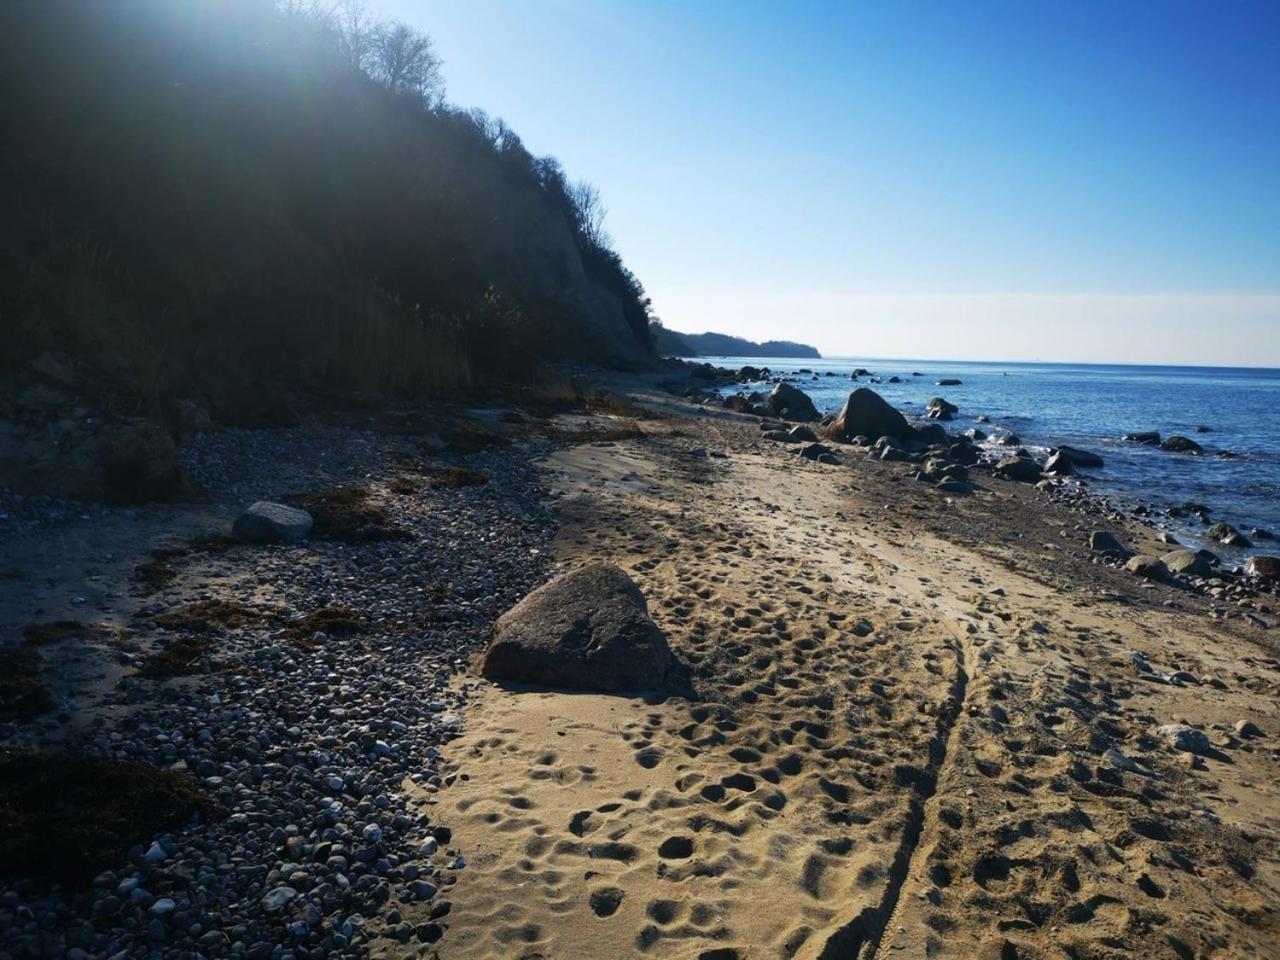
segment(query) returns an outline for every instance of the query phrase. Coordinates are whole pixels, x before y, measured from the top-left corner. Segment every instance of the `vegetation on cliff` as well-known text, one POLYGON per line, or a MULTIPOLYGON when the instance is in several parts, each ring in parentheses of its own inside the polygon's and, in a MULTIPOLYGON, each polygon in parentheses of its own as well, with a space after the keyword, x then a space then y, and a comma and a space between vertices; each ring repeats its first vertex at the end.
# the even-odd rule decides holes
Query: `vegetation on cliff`
POLYGON ((523 373, 539 357, 637 365, 652 357, 648 300, 601 230, 599 198, 589 185, 572 183, 554 157, 534 157, 500 119, 448 105, 431 40, 403 25, 372 23, 355 2, 328 8, 254 0, 14 0, 0 9, 0 83, 5 91, 0 159, 0 314, 5 340, 0 376, 50 352, 75 365, 121 412, 146 412, 172 396, 201 396, 224 421, 253 421, 274 393, 301 389, 344 397, 362 393, 421 395, 523 373))

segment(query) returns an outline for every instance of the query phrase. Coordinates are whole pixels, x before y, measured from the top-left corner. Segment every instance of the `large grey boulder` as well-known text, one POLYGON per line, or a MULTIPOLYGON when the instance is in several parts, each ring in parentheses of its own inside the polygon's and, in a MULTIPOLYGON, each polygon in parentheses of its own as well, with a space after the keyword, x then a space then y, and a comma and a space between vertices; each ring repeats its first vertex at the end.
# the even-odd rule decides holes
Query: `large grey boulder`
POLYGON ((874 391, 864 387, 853 391, 829 428, 829 435, 836 440, 851 440, 861 434, 874 439, 884 436, 907 440, 914 432, 904 416, 874 391))
POLYGON ((1103 466, 1103 458, 1096 453, 1064 445, 1055 449, 1054 453, 1064 457, 1077 467, 1091 468, 1103 466))
POLYGON ((926 416, 931 419, 938 420, 952 420, 958 411, 958 407, 941 397, 933 397, 930 401, 926 409, 926 416))
POLYGON ((1041 479, 1041 467, 1035 461, 1025 457, 1012 456, 1000 461, 995 468, 996 475, 1002 478, 1022 482, 1035 482, 1041 479))
POLYGON ((1207 576, 1213 571, 1208 558, 1198 551, 1189 549, 1178 549, 1165 554, 1160 558, 1170 573, 1191 576, 1207 576))
POLYGON ((1050 455, 1044 466, 1043 471, 1046 474, 1061 476, 1073 476, 1075 472, 1075 465, 1073 460, 1060 450, 1050 455))
POLYGON ((1158 558, 1146 555, 1138 555, 1130 558, 1125 565, 1125 569, 1144 579, 1160 581, 1167 578, 1168 570, 1163 561, 1158 558))
POLYGON ((626 573, 612 564, 594 563, 560 575, 528 595, 496 622, 489 647, 482 656, 480 672, 487 678, 521 684, 620 693, 668 690, 687 685, 683 669, 673 656, 661 631, 649 617, 642 592, 626 573))
POLYGON ((812 401, 804 392, 789 384, 779 382, 772 390, 766 402, 769 409, 776 415, 795 421, 815 422, 821 419, 812 401))
POLYGON ((1184 436, 1175 435, 1167 438, 1160 443, 1160 448, 1167 451, 1176 452, 1198 454, 1202 453, 1202 447, 1197 443, 1184 436))
POLYGON ((232 534, 236 539, 252 543, 295 543, 307 538, 312 528, 314 519, 304 510, 278 503, 267 501, 257 501, 237 518, 233 525, 232 534))
POLYGON ((1280 557, 1263 555, 1249 557, 1245 562, 1245 573, 1250 576, 1269 580, 1280 581, 1280 557))
POLYGON ((1093 552, 1108 556, 1124 559, 1128 559, 1131 553, 1114 534, 1107 531, 1094 531, 1090 534, 1089 543, 1089 548, 1093 552))

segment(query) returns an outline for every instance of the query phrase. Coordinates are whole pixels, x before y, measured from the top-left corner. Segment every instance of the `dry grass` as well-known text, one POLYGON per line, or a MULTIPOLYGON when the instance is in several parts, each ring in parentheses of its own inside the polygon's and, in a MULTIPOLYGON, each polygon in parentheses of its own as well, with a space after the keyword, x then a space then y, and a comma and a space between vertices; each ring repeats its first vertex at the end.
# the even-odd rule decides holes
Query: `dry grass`
POLYGON ((371 501, 371 491, 365 486, 343 486, 327 491, 296 494, 286 498, 288 502, 309 512, 314 519, 313 537, 320 539, 347 542, 363 542, 407 538, 410 534, 394 525, 384 506, 371 501))
POLYGON ((186 775, 164 771, 146 764, 86 756, 0 748, 0 871, 11 877, 83 885, 104 869, 121 865, 131 847, 145 842, 158 833, 180 827, 195 814, 207 819, 219 818, 224 811, 186 775))

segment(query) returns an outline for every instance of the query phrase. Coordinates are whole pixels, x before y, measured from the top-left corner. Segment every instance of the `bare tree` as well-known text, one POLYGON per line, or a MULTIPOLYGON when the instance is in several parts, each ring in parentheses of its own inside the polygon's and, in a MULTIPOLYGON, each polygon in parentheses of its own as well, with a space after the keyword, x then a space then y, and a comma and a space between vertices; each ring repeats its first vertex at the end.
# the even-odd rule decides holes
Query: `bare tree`
POLYGON ((371 74, 393 91, 411 93, 419 96, 430 105, 437 105, 443 97, 444 84, 440 68, 443 61, 435 54, 430 38, 402 22, 396 21, 380 26, 372 36, 371 53, 371 74))
POLYGON ((369 16, 365 0, 337 0, 330 9, 330 20, 336 33, 341 54, 353 67, 368 73, 372 64, 374 41, 379 29, 369 16))
POLYGON ((607 211, 602 202, 598 189, 584 180, 570 185, 567 191, 567 195, 572 204, 577 226, 586 238, 598 247, 606 248, 610 247, 610 238, 604 228, 604 223, 607 211))

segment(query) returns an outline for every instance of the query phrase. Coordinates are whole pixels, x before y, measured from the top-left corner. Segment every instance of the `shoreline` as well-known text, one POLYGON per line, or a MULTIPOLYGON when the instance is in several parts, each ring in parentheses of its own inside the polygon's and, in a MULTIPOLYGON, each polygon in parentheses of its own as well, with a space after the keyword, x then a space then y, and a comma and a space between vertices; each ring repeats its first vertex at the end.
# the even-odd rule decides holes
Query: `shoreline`
MULTIPOLYGON (((334 955, 443 956, 751 955, 834 956, 897 946, 965 957, 992 949, 1024 957, 1069 942, 1086 952, 1118 939, 1132 950, 1213 950, 1216 941, 1272 956, 1280 898, 1275 785, 1280 684, 1274 595, 1212 597, 1209 585, 1150 583, 1089 556, 1088 531, 1109 528, 1136 547, 1156 549, 1154 537, 1084 494, 1062 503, 1025 485, 981 477, 973 494, 952 496, 910 479, 911 464, 872 461, 854 448, 834 444, 838 465, 812 463, 761 437, 757 418, 685 403, 661 387, 667 372, 595 377, 629 402, 545 414, 521 403, 367 425, 220 432, 196 439, 187 460, 213 495, 210 505, 87 510, 88 520, 14 532, 0 567, 37 543, 64 563, 7 583, 5 627, 69 617, 129 630, 130 637, 77 636, 42 652, 51 682, 82 691, 67 723, 54 714, 5 738, 97 748, 112 730, 111 752, 185 766, 243 818, 165 835, 160 853, 93 889, 97 927, 127 931, 95 949, 177 950, 188 941, 210 956, 334 955), (675 652, 693 666, 698 703, 511 691, 482 682, 467 669, 494 618, 555 570, 597 558, 618 563, 638 580, 675 652), (131 578, 150 550, 229 525, 233 503, 362 482, 411 539, 229 550, 172 557, 173 579, 148 595, 131 578), (211 633, 218 671, 159 681, 131 676, 168 637, 154 617, 209 598, 289 612, 211 633), (1182 715, 1211 735, 1216 753, 1197 771, 1152 732, 1182 715), (456 416, 505 439, 472 453, 429 451, 416 443, 456 416), (238 939, 179 927, 201 896, 247 917, 238 939), (342 606, 358 612, 361 630, 292 640, 303 615, 342 606), (422 469, 451 464, 482 472, 487 485, 433 489, 422 469), (1087 865, 1089 843, 1121 851, 1122 871, 1087 865), (1161 852, 1171 843, 1202 866, 1182 877, 1161 852), (673 859, 654 852, 672 838, 689 838, 693 852, 673 859), (220 849, 265 869, 219 872, 220 849), (633 851, 629 859, 592 856, 601 838, 633 851), (1261 740, 1235 735, 1237 718, 1257 724, 1261 740), (1004 927, 1033 901, 1047 913, 1004 927), (1063 896, 1067 862, 1080 891, 1063 896), (393 493, 395 478, 409 478, 413 493, 393 493), (1108 749, 1149 772, 1117 766, 1108 749)), ((59 918, 49 940, 94 956, 97 934, 59 918)), ((6 906, 0 947, 13 953, 27 935, 6 906)))

